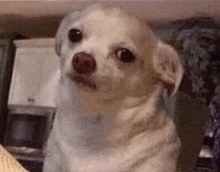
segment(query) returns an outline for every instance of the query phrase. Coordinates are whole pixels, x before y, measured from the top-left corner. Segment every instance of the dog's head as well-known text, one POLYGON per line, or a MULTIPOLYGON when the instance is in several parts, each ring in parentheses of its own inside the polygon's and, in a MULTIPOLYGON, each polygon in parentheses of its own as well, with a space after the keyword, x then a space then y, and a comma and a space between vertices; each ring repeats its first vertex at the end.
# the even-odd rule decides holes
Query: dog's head
POLYGON ((181 81, 183 70, 177 54, 170 46, 165 44, 156 38, 150 29, 145 24, 135 17, 129 15, 118 9, 99 6, 95 6, 80 12, 75 12, 65 17, 60 24, 56 37, 56 54, 60 57, 61 65, 61 73, 63 77, 67 77, 80 88, 84 91, 88 91, 118 95, 123 94, 137 96, 146 94, 153 91, 159 84, 166 86, 174 93, 175 93, 181 81))

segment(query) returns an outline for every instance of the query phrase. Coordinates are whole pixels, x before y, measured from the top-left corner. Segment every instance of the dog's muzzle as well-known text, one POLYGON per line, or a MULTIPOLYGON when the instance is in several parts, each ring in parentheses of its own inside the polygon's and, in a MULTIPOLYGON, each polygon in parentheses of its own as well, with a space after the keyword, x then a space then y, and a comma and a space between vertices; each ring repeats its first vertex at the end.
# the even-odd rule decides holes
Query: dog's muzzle
POLYGON ((85 52, 82 52, 75 54, 72 60, 72 66, 75 71, 79 74, 90 74, 94 72, 96 68, 96 64, 95 60, 92 55, 84 53, 85 52))

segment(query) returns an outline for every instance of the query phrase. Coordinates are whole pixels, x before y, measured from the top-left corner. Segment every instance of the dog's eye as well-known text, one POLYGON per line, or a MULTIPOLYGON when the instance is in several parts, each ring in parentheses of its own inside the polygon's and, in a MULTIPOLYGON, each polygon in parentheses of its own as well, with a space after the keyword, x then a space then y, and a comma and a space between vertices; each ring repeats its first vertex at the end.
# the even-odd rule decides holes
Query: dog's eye
POLYGON ((119 59, 123 62, 126 63, 130 63, 134 61, 136 57, 134 55, 131 51, 125 48, 120 48, 120 49, 116 51, 116 54, 119 59))
POLYGON ((68 36, 70 41, 74 43, 77 42, 81 41, 82 39, 82 32, 80 30, 76 29, 72 29, 68 31, 70 32, 69 33, 68 36))

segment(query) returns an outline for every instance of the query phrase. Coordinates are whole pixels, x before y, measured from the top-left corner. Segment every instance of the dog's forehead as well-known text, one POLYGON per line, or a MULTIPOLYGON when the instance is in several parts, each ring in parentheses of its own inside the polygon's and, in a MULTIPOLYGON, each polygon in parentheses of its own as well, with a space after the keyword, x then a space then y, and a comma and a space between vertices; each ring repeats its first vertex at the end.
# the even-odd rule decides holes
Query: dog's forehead
POLYGON ((107 10, 106 9, 102 9, 92 10, 88 12, 84 19, 85 21, 90 22, 88 21, 95 22, 100 22, 109 23, 109 25, 112 25, 113 23, 118 24, 124 24, 128 22, 134 21, 134 17, 130 18, 132 16, 130 16, 126 13, 120 9, 112 8, 107 10))
POLYGON ((136 17, 129 15, 120 9, 114 8, 104 9, 100 8, 98 9, 94 9, 87 12, 87 16, 86 14, 82 19, 77 22, 77 24, 82 25, 87 32, 93 32, 92 34, 98 33, 101 36, 111 34, 110 36, 116 35, 118 38, 119 34, 122 38, 124 34, 125 38, 126 37, 134 35, 137 39, 138 36, 143 36, 144 32, 143 25, 136 17))
MULTIPOLYGON (((66 32, 67 33, 70 29, 75 28, 81 30, 84 40, 81 44, 81 48, 83 46, 89 45, 90 48, 95 45, 102 46, 103 52, 106 48, 108 52, 109 50, 113 50, 117 47, 122 45, 126 47, 130 47, 134 51, 139 54, 143 54, 147 51, 150 53, 155 46, 156 41, 155 37, 153 33, 146 23, 140 20, 135 16, 129 14, 117 8, 105 8, 100 7, 96 8, 92 8, 86 9, 82 11, 77 11, 69 15, 65 18, 61 24, 60 29, 60 33, 66 32)), ((61 37, 64 39, 67 37, 61 37)))

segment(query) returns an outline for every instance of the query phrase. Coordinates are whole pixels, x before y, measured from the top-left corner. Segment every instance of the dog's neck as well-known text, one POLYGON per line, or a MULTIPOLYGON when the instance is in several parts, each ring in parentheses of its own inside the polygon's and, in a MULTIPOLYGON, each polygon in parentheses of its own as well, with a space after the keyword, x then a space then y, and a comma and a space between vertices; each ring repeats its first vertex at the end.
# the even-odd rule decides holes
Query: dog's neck
POLYGON ((65 132, 68 137, 63 138, 67 144, 71 145, 74 144, 83 152, 85 151, 85 157, 89 151, 90 152, 108 150, 115 147, 120 147, 134 139, 142 136, 143 131, 150 130, 161 127, 166 121, 163 108, 158 107, 163 105, 158 104, 162 88, 160 85, 149 95, 140 97, 130 96, 119 97, 112 99, 101 101, 88 93, 88 97, 77 97, 81 95, 74 91, 75 100, 74 104, 69 104, 74 102, 69 100, 66 98, 71 96, 63 92, 61 94, 61 105, 58 105, 58 110, 55 123, 59 123, 60 138, 65 132), (79 139, 78 135, 83 135, 83 137, 79 139), (66 96, 63 100, 62 96, 66 96), (88 146, 88 144, 92 144, 92 146, 88 146), (85 99, 87 102, 85 105, 85 99))
MULTIPOLYGON (((95 96, 98 94, 91 92, 82 92, 79 90, 74 90, 64 89, 60 88, 60 98, 61 98, 60 102, 62 105, 58 104, 58 108, 60 107, 81 113, 89 117, 100 120, 102 118, 129 118, 129 113, 138 109, 140 110, 142 106, 146 114, 154 114, 155 109, 162 109, 157 107, 163 105, 158 104, 162 90, 162 85, 158 84, 153 91, 148 93, 141 96, 129 95, 119 95, 112 98, 104 98, 99 96, 95 96)), ((135 114, 131 116, 136 116, 135 114)), ((62 88, 62 83, 61 86, 62 88)))
POLYGON ((150 109, 154 109, 151 107, 158 106, 158 100, 160 97, 162 90, 162 86, 158 84, 156 88, 150 92, 146 92, 146 93, 141 95, 123 94, 119 94, 111 98, 106 97, 108 98, 105 99, 105 97, 96 96, 96 93, 89 93, 87 92, 79 93, 79 99, 81 103, 82 106, 87 107, 90 111, 90 113, 92 109, 97 110, 99 114, 106 115, 104 114, 109 115, 110 112, 115 113, 122 111, 124 111, 124 109, 134 109, 143 105, 146 109, 149 109, 149 113, 152 113, 150 109), (150 106, 148 107, 145 106, 150 106))
POLYGON ((61 79, 59 94, 58 107, 66 107, 66 109, 70 109, 73 111, 78 111, 82 113, 86 113, 89 116, 97 118, 97 116, 110 116, 114 115, 118 116, 118 113, 127 109, 135 109, 135 107, 140 107, 142 104, 148 112, 145 112, 150 114, 155 112, 152 112, 152 109, 158 109, 153 107, 158 106, 158 100, 160 97, 163 87, 162 85, 158 84, 153 88, 155 89, 148 91, 147 89, 145 93, 141 95, 121 94, 120 93, 110 98, 106 95, 102 96, 102 94, 91 91, 91 92, 78 89, 74 87, 73 87, 72 83, 63 80, 63 84, 61 79), (66 88, 61 88, 64 87, 66 88))

